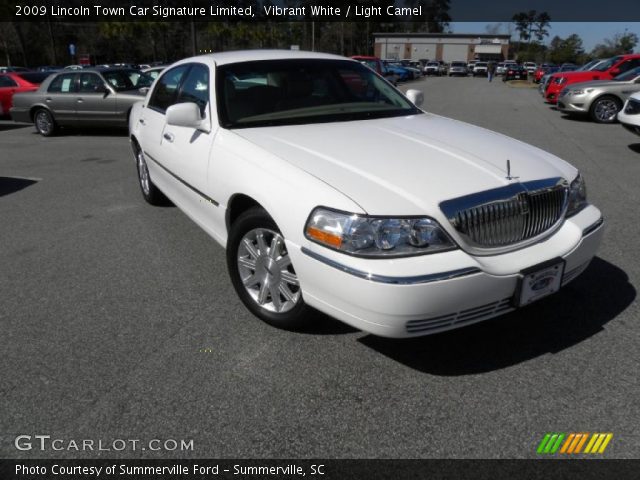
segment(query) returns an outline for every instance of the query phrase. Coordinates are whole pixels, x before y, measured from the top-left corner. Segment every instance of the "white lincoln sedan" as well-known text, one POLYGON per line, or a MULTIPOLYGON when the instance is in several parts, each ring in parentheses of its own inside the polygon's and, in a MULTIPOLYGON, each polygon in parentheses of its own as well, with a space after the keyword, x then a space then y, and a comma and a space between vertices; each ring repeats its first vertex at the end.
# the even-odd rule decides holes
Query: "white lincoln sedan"
POLYGON ((467 325, 511 311, 554 293, 586 269, 601 240, 603 220, 600 210, 587 202, 584 179, 572 165, 542 150, 493 132, 421 110, 422 93, 410 89, 405 96, 369 68, 340 56, 294 51, 249 51, 212 54, 183 60, 163 70, 144 101, 134 105, 130 117, 130 135, 143 197, 153 205, 168 198, 226 249, 229 274, 240 299, 254 315, 277 327, 299 328, 309 321, 311 307, 367 332, 390 337, 408 337, 429 334, 467 325))

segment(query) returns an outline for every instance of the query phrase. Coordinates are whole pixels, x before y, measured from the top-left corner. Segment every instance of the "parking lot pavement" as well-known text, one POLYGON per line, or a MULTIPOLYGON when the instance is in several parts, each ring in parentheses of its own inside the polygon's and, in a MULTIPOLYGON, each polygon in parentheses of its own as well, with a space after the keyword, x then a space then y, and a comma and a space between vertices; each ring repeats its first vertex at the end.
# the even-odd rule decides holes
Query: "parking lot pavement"
POLYGON ((604 211, 608 229, 598 256, 583 276, 552 297, 498 319, 436 336, 401 341, 376 338, 317 315, 317 327, 304 334, 272 329, 250 315, 235 296, 226 272, 223 250, 175 207, 152 208, 141 200, 127 138, 122 132, 81 131, 46 139, 35 134, 32 127, 16 128, 8 122, 0 122, 0 293, 0 353, 0 457, 279 457, 531 457, 545 432, 614 432, 605 457, 636 457, 640 455, 639 403, 640 328, 637 289, 640 278, 638 207, 640 168, 640 140, 619 127, 566 118, 543 103, 535 89, 510 88, 497 79, 428 78, 402 87, 423 89, 426 110, 490 128, 546 149, 578 166, 586 177, 590 199, 604 211), (15 451, 13 438, 22 434, 67 439, 194 439, 193 452, 107 451, 15 451))

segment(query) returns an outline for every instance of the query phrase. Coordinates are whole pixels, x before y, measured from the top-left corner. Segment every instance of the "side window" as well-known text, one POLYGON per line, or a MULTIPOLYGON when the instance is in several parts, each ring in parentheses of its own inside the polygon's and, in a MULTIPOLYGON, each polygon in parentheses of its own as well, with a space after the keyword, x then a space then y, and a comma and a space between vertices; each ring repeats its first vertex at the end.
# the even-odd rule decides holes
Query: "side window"
POLYGON ((18 85, 11 77, 7 76, 0 76, 0 88, 5 87, 17 87, 18 85))
POLYGON ((640 64, 640 59, 631 59, 624 62, 617 67, 621 74, 630 70, 639 66, 640 64))
POLYGON ((51 83, 48 88, 48 92, 57 93, 68 93, 75 92, 75 82, 74 82, 76 74, 74 73, 70 73, 68 74, 62 74, 56 77, 51 83))
POLYGON ((178 98, 177 103, 191 102, 195 103, 199 106, 201 115, 205 116, 206 107, 209 101, 209 69, 204 65, 194 64, 183 81, 178 98))
POLYGON ((157 82, 148 104, 148 107, 152 108, 162 113, 164 113, 168 107, 175 103, 179 87, 182 81, 184 75, 189 68, 189 65, 181 65, 164 73, 157 82))
POLYGON ((80 79, 79 92, 86 93, 95 93, 99 91, 104 87, 104 82, 97 74, 91 73, 81 73, 80 79))

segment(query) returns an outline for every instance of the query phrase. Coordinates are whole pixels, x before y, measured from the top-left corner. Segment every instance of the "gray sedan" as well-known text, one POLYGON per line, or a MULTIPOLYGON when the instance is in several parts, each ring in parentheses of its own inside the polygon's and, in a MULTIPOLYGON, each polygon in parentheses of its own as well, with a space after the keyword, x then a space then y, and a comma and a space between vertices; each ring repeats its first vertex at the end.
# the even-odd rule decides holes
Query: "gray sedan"
POLYGON ((130 109, 135 102, 142 100, 153 81, 151 77, 139 71, 130 69, 89 70, 61 72, 46 79, 37 91, 15 94, 10 112, 14 121, 21 122, 34 123, 38 132, 45 136, 53 135, 59 127, 69 126, 127 127, 130 109))
POLYGON ((572 114, 587 114, 597 123, 612 123, 616 121, 617 114, 621 109, 628 97, 632 94, 640 91, 640 66, 616 77, 612 80, 587 82, 572 84, 563 89, 558 98, 557 109, 565 113, 572 114))

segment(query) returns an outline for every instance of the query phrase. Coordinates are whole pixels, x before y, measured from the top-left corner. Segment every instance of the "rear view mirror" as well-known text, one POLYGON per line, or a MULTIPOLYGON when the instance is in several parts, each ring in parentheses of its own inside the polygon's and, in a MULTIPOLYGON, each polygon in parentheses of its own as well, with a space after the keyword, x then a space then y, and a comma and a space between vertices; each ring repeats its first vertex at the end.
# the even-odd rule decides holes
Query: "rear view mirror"
POLYGON ((190 102, 185 102, 172 105, 166 110, 166 121, 168 125, 179 126, 205 131, 209 131, 209 126, 207 121, 201 117, 200 108, 196 103, 190 102))
POLYGON ((407 98, 417 107, 423 106, 422 105, 424 101, 424 96, 422 92, 418 90, 414 89, 409 89, 406 93, 407 98))

